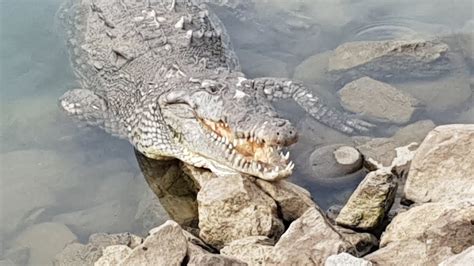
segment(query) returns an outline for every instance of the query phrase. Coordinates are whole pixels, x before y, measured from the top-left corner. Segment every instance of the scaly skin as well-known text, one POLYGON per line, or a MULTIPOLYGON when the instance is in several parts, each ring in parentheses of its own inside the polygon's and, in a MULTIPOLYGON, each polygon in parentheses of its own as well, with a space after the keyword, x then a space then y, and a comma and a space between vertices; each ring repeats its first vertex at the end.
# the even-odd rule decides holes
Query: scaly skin
POLYGON ((291 97, 316 119, 342 132, 349 133, 368 130, 372 125, 363 121, 352 119, 325 105, 301 84, 287 79, 271 78, 245 79, 224 29, 218 19, 203 6, 198 7, 189 1, 76 0, 63 7, 60 13, 60 17, 65 27, 71 54, 71 61, 81 87, 67 92, 60 98, 60 106, 73 118, 101 128, 112 134, 129 140, 139 152, 152 159, 176 158, 194 166, 207 168, 219 175, 240 172, 268 180, 277 180, 291 175, 294 164, 279 150, 297 141, 296 129, 287 120, 280 118, 271 104, 271 100, 291 97))

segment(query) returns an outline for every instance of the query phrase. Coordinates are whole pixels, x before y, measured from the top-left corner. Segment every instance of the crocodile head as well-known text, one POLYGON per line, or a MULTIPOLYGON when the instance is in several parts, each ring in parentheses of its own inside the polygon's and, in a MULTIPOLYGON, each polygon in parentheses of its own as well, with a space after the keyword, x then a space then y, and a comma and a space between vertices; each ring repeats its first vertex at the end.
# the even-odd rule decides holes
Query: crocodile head
POLYGON ((195 158, 185 158, 185 162, 199 162, 215 171, 244 173, 267 180, 275 180, 287 177, 291 174, 294 164, 289 159, 289 152, 285 153, 281 150, 297 141, 296 129, 287 120, 280 118, 267 100, 257 94, 251 86, 244 86, 237 82, 227 82, 203 81, 200 85, 191 90, 178 92, 174 91, 162 97, 160 107, 167 125, 174 134, 174 144, 185 148, 186 154, 195 158))

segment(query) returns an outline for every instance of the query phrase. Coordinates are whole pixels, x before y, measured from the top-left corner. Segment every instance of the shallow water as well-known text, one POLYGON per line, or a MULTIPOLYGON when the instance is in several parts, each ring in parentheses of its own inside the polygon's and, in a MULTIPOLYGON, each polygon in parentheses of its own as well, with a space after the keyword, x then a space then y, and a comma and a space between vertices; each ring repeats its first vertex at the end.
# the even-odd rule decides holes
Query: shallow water
MULTIPOLYGON (((30 1, 26 0, 5 1, 0 0, 0 98, 1 104, 0 125, 1 225, 0 232, 2 257, 6 250, 15 246, 22 231, 31 225, 51 221, 65 224, 83 242, 93 232, 129 232, 143 233, 152 225, 140 218, 140 206, 149 202, 150 192, 136 162, 132 149, 127 142, 113 138, 96 129, 79 128, 59 112, 56 100, 62 93, 76 85, 62 40, 55 24, 55 14, 61 0, 30 1)), ((473 18, 472 1, 409 1, 386 1, 364 0, 355 1, 273 0, 258 0, 256 12, 237 16, 225 8, 216 8, 216 13, 222 17, 242 64, 243 71, 250 77, 269 75, 292 77, 297 66, 308 57, 330 50, 347 41, 421 37, 433 36, 442 38, 468 30, 473 18)), ((316 178, 301 169, 307 167, 307 155, 317 147, 327 144, 346 142, 348 137, 336 134, 332 130, 319 126, 316 131, 306 130, 302 145, 292 147, 292 157, 297 163, 297 171, 291 179, 311 191, 316 201, 324 208, 344 202, 361 179, 362 175, 339 179, 316 178)), ((437 124, 457 122, 474 123, 472 100, 466 99, 457 106, 448 110, 429 110, 418 115, 415 120, 430 119, 437 124)), ((298 125, 304 113, 292 103, 285 102, 278 105, 284 115, 298 125)), ((337 87, 323 83, 315 90, 331 104, 338 106, 337 87)), ((466 86, 472 91, 472 66, 463 63, 461 70, 469 74, 455 86, 466 86)), ((37 255, 29 262, 34 264, 40 260, 37 255)), ((155 225, 167 218, 164 213, 155 225)), ((446 101, 455 96, 447 93, 446 101)), ((306 84, 313 89, 315 84, 306 84)))

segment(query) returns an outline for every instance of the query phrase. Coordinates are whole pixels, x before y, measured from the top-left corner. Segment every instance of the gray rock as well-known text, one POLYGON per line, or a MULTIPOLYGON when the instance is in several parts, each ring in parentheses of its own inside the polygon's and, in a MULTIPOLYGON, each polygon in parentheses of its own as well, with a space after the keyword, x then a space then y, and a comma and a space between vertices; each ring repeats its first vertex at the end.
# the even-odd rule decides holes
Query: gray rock
POLYGON ((43 223, 31 226, 21 233, 13 240, 11 244, 13 248, 20 248, 24 247, 29 249, 29 255, 28 265, 50 265, 57 253, 61 252, 66 245, 76 240, 76 237, 65 225, 57 223, 43 223))
POLYGON ((147 231, 164 223, 168 218, 168 214, 164 209, 156 195, 148 188, 142 193, 144 194, 137 207, 135 215, 135 222, 140 225, 142 229, 142 233, 145 233, 145 229, 147 231))
POLYGON ((370 172, 359 185, 351 196, 346 204, 342 209, 336 219, 336 224, 355 229, 368 231, 374 229, 380 225, 384 217, 388 212, 393 203, 397 186, 395 178, 392 173, 383 170, 379 170, 374 172, 370 172))
POLYGON ((319 53, 312 56, 306 59, 302 62, 295 68, 293 78, 297 80, 303 81, 306 84, 315 84, 313 83, 319 84, 327 82, 326 79, 328 78, 327 69, 328 62, 331 55, 331 51, 326 51, 328 52, 319 53))
POLYGON ((132 251, 128 246, 124 245, 111 245, 113 246, 109 246, 104 249, 102 257, 99 258, 94 264, 94 266, 102 266, 117 265, 121 262, 128 256, 129 256, 132 251))
POLYGON ((295 220, 301 216, 308 209, 315 206, 310 194, 307 190, 292 183, 283 180, 274 182, 270 182, 260 179, 255 179, 255 182, 259 188, 271 197, 275 201, 278 206, 281 213, 282 219, 287 222, 291 222, 295 220))
POLYGON ((333 55, 329 58, 328 69, 330 73, 338 75, 343 74, 345 80, 351 80, 366 76, 383 80, 403 77, 404 79, 411 78, 432 77, 440 75, 447 71, 449 67, 447 56, 448 46, 444 43, 419 39, 415 40, 394 40, 372 41, 364 41, 344 43, 335 49, 333 55))
POLYGON ((474 201, 472 200, 440 202, 438 203, 426 203, 422 205, 414 207, 405 212, 401 213, 394 218, 385 231, 382 236, 380 244, 381 248, 375 252, 368 255, 364 258, 381 265, 436 265, 449 257, 459 253, 468 248, 474 244, 474 232, 472 224, 472 220, 474 216, 474 201))
POLYGON ((472 91, 469 82, 469 71, 465 69, 456 71, 448 75, 433 80, 409 81, 392 84, 401 91, 414 97, 422 103, 428 112, 435 113, 459 110, 460 107, 466 105, 467 107, 471 101, 472 104, 472 91))
POLYGON ((294 221, 289 227, 287 231, 282 236, 273 249, 267 256, 265 260, 265 264, 274 265, 322 265, 329 256, 345 251, 353 253, 355 248, 341 236, 329 223, 319 209, 315 208, 311 208, 302 215, 299 219, 294 221))
POLYGON ((253 236, 233 241, 220 250, 220 253, 226 255, 230 256, 235 257, 245 262, 249 265, 263 265, 265 257, 269 254, 273 248, 274 241, 267 237, 261 236, 253 236))
POLYGON ((198 193, 197 200, 199 204, 199 219, 200 237, 207 243, 217 248, 221 248, 226 244, 238 239, 250 236, 267 236, 273 239, 278 238, 283 231, 284 227, 277 213, 277 206, 271 197, 261 190, 252 182, 248 178, 237 175, 221 177, 206 182, 198 193))
POLYGON ((361 257, 367 254, 374 249, 378 247, 379 243, 378 239, 373 235, 369 233, 363 233, 354 231, 350 229, 338 226, 335 226, 335 229, 350 243, 355 247, 355 254, 357 257, 361 257))
MULTIPOLYGON (((28 262, 30 258, 30 248, 28 247, 21 246, 12 248, 6 250, 2 257, 12 263, 12 265, 28 265, 28 262)), ((4 251, 2 247, 2 252, 4 251)))
POLYGON ((369 261, 359 258, 353 256, 347 253, 344 252, 336 255, 332 255, 327 258, 324 265, 327 266, 372 266, 373 264, 369 261))
POLYGON ((354 148, 343 144, 331 144, 333 145, 324 146, 317 149, 313 152, 309 158, 309 163, 311 164, 313 173, 317 178, 324 178, 341 177, 356 172, 362 168, 362 157, 358 151, 354 148))
POLYGON ((439 265, 440 266, 460 266, 472 264, 474 260, 474 246, 470 246, 472 247, 466 249, 462 252, 458 254, 452 256, 442 261, 439 265))
POLYGON ((180 265, 183 261, 186 255, 187 249, 187 242, 185 236, 183 235, 181 227, 175 222, 169 220, 159 227, 152 229, 149 236, 145 239, 143 243, 133 249, 133 250, 127 258, 120 263, 124 265, 180 265))
POLYGON ((346 84, 338 93, 341 99, 342 106, 348 111, 356 113, 362 113, 365 119, 374 121, 400 124, 404 124, 410 121, 411 117, 420 105, 419 101, 410 95, 388 84, 367 77, 363 77, 346 84))
POLYGON ((405 186, 404 191, 407 199, 418 203, 423 202, 431 202, 442 201, 454 198, 459 199, 474 198, 474 187, 472 183, 474 176, 474 125, 464 124, 445 125, 437 127, 430 132, 418 149, 412 162, 405 186))
POLYGON ((365 159, 366 167, 373 171, 384 167, 392 167, 397 154, 396 148, 400 147, 404 147, 408 145, 410 150, 415 150, 416 146, 409 144, 416 143, 420 143, 435 126, 433 122, 429 120, 422 120, 404 127, 399 130, 390 138, 360 138, 358 137, 354 138, 356 144, 356 148, 362 153, 365 159))

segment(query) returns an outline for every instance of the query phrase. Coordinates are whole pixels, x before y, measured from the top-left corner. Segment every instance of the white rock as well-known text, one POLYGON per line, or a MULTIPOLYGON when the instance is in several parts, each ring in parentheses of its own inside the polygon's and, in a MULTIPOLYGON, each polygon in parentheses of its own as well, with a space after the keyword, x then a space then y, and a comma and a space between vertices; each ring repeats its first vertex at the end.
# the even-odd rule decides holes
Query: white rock
POLYGON ((102 257, 99 258, 94 264, 94 266, 108 266, 119 265, 119 263, 123 261, 132 251, 128 246, 122 245, 111 245, 113 246, 109 246, 104 249, 102 257))
POLYGON ((440 266, 463 266, 472 264, 474 261, 474 246, 471 246, 471 247, 458 254, 452 256, 443 261, 438 265, 440 266))
POLYGON ((344 252, 336 255, 332 255, 327 258, 324 265, 327 266, 372 266, 373 264, 369 261, 359 258, 353 256, 347 253, 344 252))

